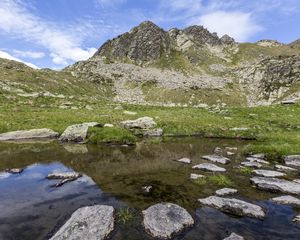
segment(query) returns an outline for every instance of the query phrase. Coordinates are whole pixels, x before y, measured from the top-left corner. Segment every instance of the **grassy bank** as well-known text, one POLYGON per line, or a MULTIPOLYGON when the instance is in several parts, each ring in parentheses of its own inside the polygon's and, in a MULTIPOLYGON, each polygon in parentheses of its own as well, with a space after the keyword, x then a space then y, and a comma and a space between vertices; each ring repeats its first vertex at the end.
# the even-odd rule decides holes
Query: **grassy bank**
POLYGON ((99 132, 96 130, 91 132, 92 136, 91 141, 97 143, 102 142, 101 139, 113 142, 125 137, 130 137, 127 132, 122 131, 118 126, 121 121, 146 116, 153 117, 160 127, 164 130, 165 134, 172 135, 198 135, 204 137, 252 138, 258 139, 244 149, 245 153, 252 152, 263 152, 268 154, 272 158, 277 158, 287 154, 300 154, 300 105, 259 107, 249 108, 230 108, 212 107, 207 109, 201 108, 159 107, 122 105, 123 109, 114 109, 117 105, 98 101, 72 100, 71 105, 66 109, 61 109, 61 105, 67 100, 47 97, 27 98, 19 97, 13 100, 9 100, 0 95, 0 132, 4 132, 23 129, 42 128, 50 128, 61 133, 68 126, 72 124, 90 121, 96 121, 103 124, 107 123, 114 124, 116 128, 99 132), (136 112, 136 115, 127 115, 124 110, 136 112), (85 107, 90 106, 89 110, 85 107))

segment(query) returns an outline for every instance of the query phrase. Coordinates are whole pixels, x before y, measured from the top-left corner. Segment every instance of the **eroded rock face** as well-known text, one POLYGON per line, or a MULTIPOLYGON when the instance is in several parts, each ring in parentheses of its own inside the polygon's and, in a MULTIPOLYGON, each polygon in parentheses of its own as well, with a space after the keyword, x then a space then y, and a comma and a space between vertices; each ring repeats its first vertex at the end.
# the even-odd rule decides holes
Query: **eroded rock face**
POLYGON ((289 195, 285 195, 287 196, 283 196, 272 198, 272 202, 273 201, 280 204, 289 204, 293 205, 300 206, 300 199, 297 198, 289 195))
POLYGON ((289 155, 291 156, 286 156, 285 159, 285 164, 289 166, 300 167, 300 155, 289 155))
POLYGON ((223 196, 230 195, 234 194, 238 192, 236 189, 230 188, 222 188, 224 189, 220 189, 215 192, 217 196, 221 196, 221 197, 223 196))
POLYGON ((175 234, 181 232, 185 228, 193 225, 194 221, 190 214, 186 210, 179 206, 175 204, 169 203, 165 203, 163 204, 158 204, 154 205, 143 211, 143 217, 144 215, 143 223, 145 228, 153 237, 158 238, 169 239, 175 234))
POLYGON ((244 237, 241 236, 234 233, 233 232, 230 236, 222 240, 244 240, 244 237))
POLYGON ((214 196, 212 196, 207 198, 198 200, 201 204, 215 208, 224 212, 240 216, 247 216, 262 219, 265 217, 265 213, 261 207, 257 205, 246 202, 238 199, 230 198, 225 198, 214 196))
POLYGON ((0 141, 8 141, 21 140, 34 139, 55 138, 59 136, 59 134, 50 129, 44 128, 45 129, 40 129, 24 130, 9 132, 0 134, 0 141))
POLYGON ((77 240, 81 239, 98 240, 103 240, 113 231, 114 227, 114 208, 110 206, 98 205, 93 206, 85 207, 79 209, 73 213, 71 217, 58 231, 50 240, 77 240))
POLYGON ((300 184, 295 182, 289 181, 282 179, 272 178, 258 177, 254 177, 250 179, 251 183, 253 183, 258 189, 271 191, 272 192, 281 192, 291 194, 300 195, 300 184))
POLYGON ((149 117, 143 117, 135 120, 122 121, 120 124, 125 128, 130 129, 140 129, 144 130, 153 128, 157 125, 153 118, 149 117))
POLYGON ((192 167, 193 169, 197 169, 206 171, 217 172, 226 172, 226 169, 224 168, 218 167, 217 165, 209 163, 201 163, 203 164, 199 164, 192 167))
POLYGON ((228 158, 217 155, 208 155, 206 156, 202 156, 203 159, 213 162, 218 163, 224 164, 228 164, 230 161, 230 159, 228 158))
POLYGON ((285 173, 277 172, 278 171, 264 170, 253 170, 252 172, 257 175, 265 177, 282 177, 286 175, 285 173))
POLYGON ((88 129, 90 127, 100 126, 100 124, 96 122, 91 122, 89 123, 85 123, 72 125, 68 127, 67 128, 60 137, 59 140, 63 142, 81 142, 86 140, 88 129))

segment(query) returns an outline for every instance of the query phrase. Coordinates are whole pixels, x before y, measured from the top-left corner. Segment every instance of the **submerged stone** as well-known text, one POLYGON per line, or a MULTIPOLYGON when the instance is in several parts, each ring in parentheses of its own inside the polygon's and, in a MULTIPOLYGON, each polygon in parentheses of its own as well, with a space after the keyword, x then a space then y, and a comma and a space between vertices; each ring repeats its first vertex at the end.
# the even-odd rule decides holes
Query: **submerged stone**
POLYGON ((246 202, 238 199, 230 198, 224 198, 216 196, 212 196, 207 198, 198 200, 201 204, 212 207, 224 212, 240 216, 244 216, 253 217, 261 219, 265 217, 265 213, 261 207, 257 205, 246 202))
POLYGON ((230 236, 222 240, 244 240, 244 237, 241 236, 236 234, 237 233, 232 233, 230 236))
POLYGON ((202 156, 202 160, 203 159, 213 162, 217 163, 226 164, 230 162, 230 159, 228 158, 217 155, 208 155, 206 156, 202 156))
POLYGON ((257 175, 265 177, 280 177, 287 176, 285 175, 287 174, 276 171, 266 170, 253 170, 252 172, 256 174, 257 175))
POLYGON ((68 182, 74 181, 81 177, 82 175, 78 173, 74 172, 63 172, 61 173, 54 173, 48 174, 47 179, 51 180, 55 179, 59 179, 60 181, 54 185, 52 186, 55 187, 59 187, 63 185, 68 182))
POLYGON ((222 196, 234 194, 238 192, 236 189, 230 188, 222 188, 224 189, 220 189, 215 192, 217 196, 222 196))
POLYGON ((113 231, 114 227, 114 208, 110 206, 98 205, 93 206, 85 207, 79 209, 73 213, 71 217, 58 231, 50 240, 77 240, 81 239, 98 240, 103 240, 113 231))
POLYGON ((150 207, 142 212, 144 217, 143 224, 145 228, 153 237, 158 238, 162 238, 167 239, 171 238, 175 234, 181 232, 185 228, 193 225, 194 221, 190 214, 183 208, 175 204, 169 203, 164 203, 162 204, 157 204, 150 207))
POLYGON ((273 178, 259 177, 254 177, 250 179, 251 183, 257 186, 259 188, 258 189, 271 191, 272 192, 281 192, 291 194, 300 195, 300 184, 295 182, 289 181, 282 179, 273 178))
POLYGON ((273 201, 277 203, 284 204, 289 204, 293 205, 300 206, 300 199, 297 198, 289 195, 285 195, 287 196, 283 196, 272 198, 272 202, 273 201))
POLYGON ((289 166, 300 167, 300 155, 289 155, 291 156, 286 156, 285 159, 285 164, 289 166))
POLYGON ((192 167, 193 169, 197 169, 206 171, 217 172, 226 172, 226 169, 224 168, 218 167, 217 165, 209 163, 201 163, 203 164, 199 164, 192 167))
POLYGON ((10 141, 17 140, 36 139, 41 139, 45 138, 47 139, 52 138, 56 138, 60 135, 57 133, 50 129, 45 128, 43 129, 38 129, 24 130, 9 132, 0 134, 0 141, 10 141))

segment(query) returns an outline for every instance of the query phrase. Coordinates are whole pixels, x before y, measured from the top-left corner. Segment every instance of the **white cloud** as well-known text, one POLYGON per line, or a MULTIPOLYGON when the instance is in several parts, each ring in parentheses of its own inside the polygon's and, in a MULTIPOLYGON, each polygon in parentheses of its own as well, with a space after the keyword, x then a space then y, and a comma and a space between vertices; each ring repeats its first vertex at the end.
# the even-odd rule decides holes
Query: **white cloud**
POLYGON ((15 57, 8 53, 0 50, 0 58, 4 58, 9 60, 13 60, 16 61, 21 62, 32 68, 37 69, 39 69, 39 67, 31 63, 27 62, 15 57))
POLYGON ((71 61, 76 61, 85 60, 92 55, 92 51, 89 49, 84 49, 80 46, 83 40, 81 35, 82 29, 78 32, 71 25, 69 29, 63 29, 52 23, 48 22, 29 12, 25 6, 16 0, 1 0, 0 5, 0 30, 4 33, 10 34, 14 37, 38 44, 49 50, 53 62, 57 64, 66 65, 71 61))
POLYGON ((202 25, 212 32, 217 32, 219 36, 226 34, 230 35, 238 41, 242 42, 246 41, 251 37, 264 29, 258 24, 255 21, 250 13, 239 12, 235 12, 215 11, 217 12, 212 12, 193 19, 190 23, 198 24, 202 25))
POLYGON ((107 7, 114 7, 121 4, 125 2, 127 0, 96 0, 96 3, 102 7, 104 8, 107 7))
POLYGON ((18 57, 32 58, 35 59, 43 58, 45 55, 45 53, 43 52, 27 51, 14 50, 13 52, 15 56, 16 55, 18 57))

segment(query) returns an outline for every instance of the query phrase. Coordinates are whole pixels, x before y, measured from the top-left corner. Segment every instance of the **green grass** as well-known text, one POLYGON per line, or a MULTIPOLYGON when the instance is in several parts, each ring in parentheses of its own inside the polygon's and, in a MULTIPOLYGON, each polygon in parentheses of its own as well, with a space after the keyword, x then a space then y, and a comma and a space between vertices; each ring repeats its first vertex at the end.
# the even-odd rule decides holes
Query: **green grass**
POLYGON ((240 173, 241 173, 245 175, 251 175, 253 169, 252 169, 249 167, 242 167, 239 169, 240 173))
POLYGON ((100 128, 95 127, 89 129, 88 138, 90 143, 97 144, 105 143, 122 144, 131 144, 135 143, 136 139, 134 135, 129 131, 123 128, 119 127, 115 127, 109 128, 110 127, 100 128))
POLYGON ((207 184, 207 179, 205 178, 200 178, 193 180, 193 184, 194 183, 200 186, 207 184))
POLYGON ((208 176, 208 181, 213 183, 213 184, 217 185, 221 187, 230 187, 234 185, 234 184, 230 178, 225 175, 210 175, 212 176, 208 176))
POLYGON ((129 209, 131 208, 122 208, 118 211, 117 216, 118 221, 124 224, 126 224, 128 222, 133 220, 135 216, 134 217, 134 213, 129 209))

